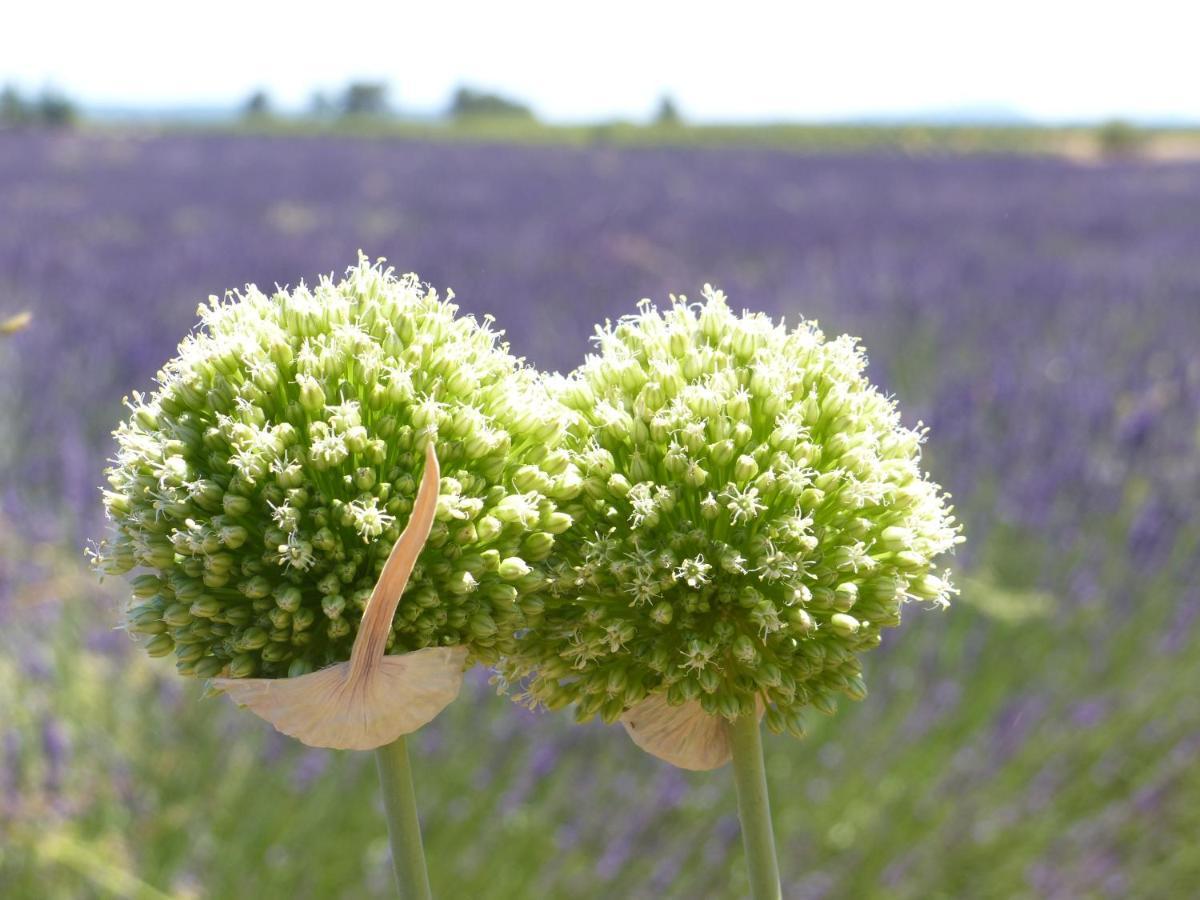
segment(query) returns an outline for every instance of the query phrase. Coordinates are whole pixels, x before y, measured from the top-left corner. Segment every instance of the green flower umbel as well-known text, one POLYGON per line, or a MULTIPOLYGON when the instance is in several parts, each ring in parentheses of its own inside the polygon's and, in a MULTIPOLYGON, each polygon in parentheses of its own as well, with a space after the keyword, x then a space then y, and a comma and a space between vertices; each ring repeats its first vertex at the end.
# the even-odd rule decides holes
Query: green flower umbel
POLYGON ((391 629, 386 648, 396 653, 432 647, 467 647, 472 658, 491 662, 510 650, 527 611, 541 608, 542 564, 571 519, 557 505, 578 495, 581 482, 566 453, 555 449, 564 425, 560 407, 549 400, 537 375, 509 354, 488 323, 456 317, 456 307, 410 275, 401 277, 363 260, 343 280, 266 295, 256 289, 200 307, 201 325, 159 375, 159 388, 151 397, 134 396, 130 418, 115 432, 119 447, 104 498, 116 534, 97 551, 107 572, 135 572, 128 630, 145 636, 145 648, 154 657, 174 654, 179 671, 202 677, 295 677, 348 659, 363 611, 398 535, 411 514, 428 443, 434 443, 442 466, 435 520, 391 629))
POLYGON ((832 713, 838 694, 860 699, 865 693, 859 654, 879 644, 882 629, 899 624, 902 605, 912 597, 944 605, 953 591, 946 579, 933 573, 934 559, 961 539, 939 487, 923 477, 919 463, 923 432, 902 427, 894 404, 864 379, 865 354, 849 336, 827 341, 812 321, 790 331, 761 315, 731 313, 721 292, 706 288, 704 304, 690 305, 681 297, 663 314, 646 302, 638 314, 598 332, 599 351, 558 388, 559 397, 580 416, 572 457, 584 476, 584 492, 567 509, 577 524, 553 546, 550 592, 543 616, 523 637, 506 673, 524 684, 528 699, 553 708, 573 703, 581 720, 599 714, 609 722, 652 700, 660 711, 697 704, 706 716, 727 720, 764 713, 769 728, 801 733, 800 712, 808 706, 832 713))

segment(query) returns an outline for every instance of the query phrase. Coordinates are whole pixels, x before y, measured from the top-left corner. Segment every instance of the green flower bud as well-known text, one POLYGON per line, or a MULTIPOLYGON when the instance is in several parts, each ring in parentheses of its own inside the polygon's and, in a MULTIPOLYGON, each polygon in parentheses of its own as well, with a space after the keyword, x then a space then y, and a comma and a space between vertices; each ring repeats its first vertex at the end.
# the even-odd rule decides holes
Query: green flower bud
POLYGON ((500 577, 506 581, 514 581, 529 574, 531 570, 529 566, 524 560, 519 557, 508 557, 501 561, 497 571, 500 577))
POLYGON ((242 653, 233 658, 230 662, 227 672, 228 677, 237 678, 247 678, 252 677, 256 674, 258 667, 258 662, 256 656, 250 653, 242 653))
POLYGON ((848 636, 857 633, 860 627, 859 621, 855 618, 847 614, 841 613, 837 613, 830 617, 830 625, 835 631, 843 636, 848 636))
POLYGON ((734 478, 740 484, 744 484, 753 480, 758 473, 758 465, 752 456, 743 454, 737 458, 734 468, 734 478))
POLYGON ((145 643, 144 648, 148 655, 152 657, 162 657, 170 654, 174 649, 175 645, 173 639, 167 634, 158 634, 145 643))

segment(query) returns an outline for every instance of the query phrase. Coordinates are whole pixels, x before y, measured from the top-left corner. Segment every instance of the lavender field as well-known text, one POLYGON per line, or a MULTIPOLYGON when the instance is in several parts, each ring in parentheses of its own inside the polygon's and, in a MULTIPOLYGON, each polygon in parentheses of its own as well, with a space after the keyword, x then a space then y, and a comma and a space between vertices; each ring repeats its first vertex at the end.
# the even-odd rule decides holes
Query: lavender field
MULTIPOLYGON (((910 616, 865 663, 870 696, 829 719, 814 714, 807 739, 770 738, 766 749, 788 898, 1181 897, 1200 880, 1200 701, 1200 254, 1200 163, 1079 163, 1040 157, 795 155, 767 150, 508 146, 333 137, 0 132, 0 319, 28 308, 31 326, 0 343, 0 897, 387 897, 391 877, 370 757, 304 749, 141 654, 115 629, 121 585, 96 582, 82 551, 104 528, 98 489, 123 395, 145 389, 194 321, 197 302, 252 281, 267 288, 346 269, 359 249, 453 292, 466 312, 495 314, 515 351, 542 367, 567 371, 583 358, 594 323, 632 311, 636 300, 721 286, 733 303, 861 336, 871 355, 870 377, 897 396, 908 420, 931 426, 927 467, 953 493, 968 539, 954 561, 963 594, 949 611, 910 616)), ((434 888, 444 897, 736 897, 744 878, 730 779, 689 775, 642 754, 618 729, 519 711, 475 672, 462 699, 417 736, 419 790, 434 888)))

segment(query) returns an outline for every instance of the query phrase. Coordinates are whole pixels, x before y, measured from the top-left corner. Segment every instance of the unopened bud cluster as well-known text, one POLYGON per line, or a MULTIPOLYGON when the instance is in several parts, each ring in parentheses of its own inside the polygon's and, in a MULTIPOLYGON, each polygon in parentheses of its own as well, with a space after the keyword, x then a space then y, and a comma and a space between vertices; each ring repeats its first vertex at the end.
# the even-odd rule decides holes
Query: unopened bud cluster
POLYGON ((491 663, 512 648, 513 632, 541 610, 545 560, 572 520, 559 506, 580 494, 582 478, 559 443, 567 419, 535 373, 510 355, 488 323, 456 315, 457 307, 417 281, 363 261, 342 280, 267 296, 255 289, 200 307, 201 327, 159 375, 159 390, 130 402, 131 415, 115 434, 119 446, 104 500, 116 534, 96 551, 105 571, 131 574, 134 597, 126 622, 152 656, 174 655, 180 672, 203 677, 295 676, 347 659, 367 600, 413 506, 427 442, 434 441, 442 472, 437 519, 401 603, 388 646, 395 653, 438 645, 467 645, 475 658, 491 663))
POLYGON ((529 700, 554 708, 573 703, 581 720, 598 714, 610 721, 652 693, 663 692, 672 705, 697 699, 708 713, 731 718, 752 713, 761 702, 770 728, 799 733, 802 708, 832 712, 838 694, 860 699, 865 693, 859 654, 879 644, 881 629, 897 625, 906 598, 947 604, 952 586, 933 572, 933 559, 961 539, 939 487, 924 478, 918 463, 923 432, 902 427, 895 406, 864 379, 865 354, 851 337, 827 341, 812 321, 789 331, 764 316, 732 313, 721 293, 706 287, 704 304, 690 305, 681 297, 663 314, 646 302, 638 313, 598 332, 599 352, 556 388, 561 401, 580 416, 572 452, 583 477, 583 493, 566 508, 577 524, 554 545, 546 610, 507 665, 507 677, 524 685, 529 700))

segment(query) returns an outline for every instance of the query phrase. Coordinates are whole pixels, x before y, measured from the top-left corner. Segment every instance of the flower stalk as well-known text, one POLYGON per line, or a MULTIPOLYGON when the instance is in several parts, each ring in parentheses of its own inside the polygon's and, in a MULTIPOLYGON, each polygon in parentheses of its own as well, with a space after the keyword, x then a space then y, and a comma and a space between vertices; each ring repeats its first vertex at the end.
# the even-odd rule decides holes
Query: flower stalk
POLYGON ((759 721, 755 715, 740 716, 728 725, 739 815, 753 900, 778 900, 782 897, 777 857, 769 805, 769 794, 764 762, 759 721))
POLYGON ((423 847, 416 799, 405 735, 375 751, 388 828, 393 862, 398 891, 403 900, 431 900, 432 896, 423 847))

